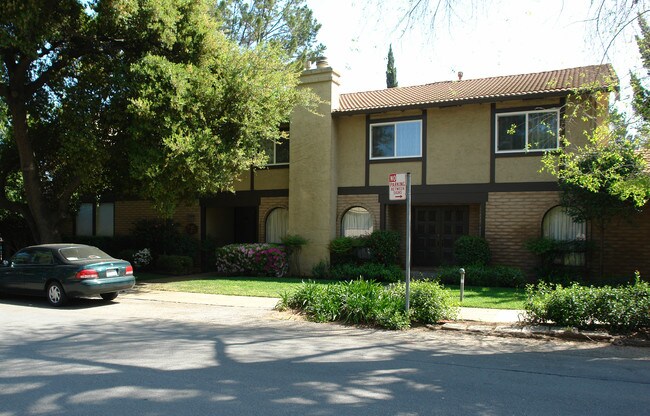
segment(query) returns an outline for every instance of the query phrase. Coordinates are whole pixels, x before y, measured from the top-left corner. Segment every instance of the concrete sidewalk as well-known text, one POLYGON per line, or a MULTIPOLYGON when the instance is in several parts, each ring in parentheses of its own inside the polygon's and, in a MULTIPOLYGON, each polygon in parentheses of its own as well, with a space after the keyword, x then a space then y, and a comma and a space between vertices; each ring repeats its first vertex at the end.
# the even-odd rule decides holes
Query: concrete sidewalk
MULTIPOLYGON (((136 299, 170 302, 224 306, 266 309, 273 309, 280 300, 276 298, 202 294, 198 293, 176 292, 169 291, 151 290, 147 289, 146 286, 136 286, 136 288, 120 296, 136 299)), ((520 322, 524 311, 520 310, 489 309, 479 308, 468 308, 460 307, 459 320, 492 323, 515 323, 520 322)))

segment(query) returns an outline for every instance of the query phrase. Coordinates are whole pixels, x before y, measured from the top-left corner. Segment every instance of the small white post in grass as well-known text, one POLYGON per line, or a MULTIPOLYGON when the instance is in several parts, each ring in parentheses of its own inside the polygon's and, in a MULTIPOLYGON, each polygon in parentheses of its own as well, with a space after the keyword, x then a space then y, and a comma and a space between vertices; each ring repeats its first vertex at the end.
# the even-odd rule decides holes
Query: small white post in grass
POLYGON ((464 268, 460 268, 459 273, 460 271, 460 301, 462 302, 464 298, 464 294, 465 274, 465 270, 464 268))

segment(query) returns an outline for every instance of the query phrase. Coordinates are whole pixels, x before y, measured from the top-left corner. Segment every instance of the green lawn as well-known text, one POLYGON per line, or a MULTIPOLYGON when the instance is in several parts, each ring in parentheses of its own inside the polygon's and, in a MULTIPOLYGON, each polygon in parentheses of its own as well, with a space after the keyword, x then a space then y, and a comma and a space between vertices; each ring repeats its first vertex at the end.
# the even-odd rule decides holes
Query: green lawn
MULTIPOLYGON (((195 278, 187 277, 171 277, 152 274, 138 273, 137 278, 138 282, 146 281, 151 289, 160 290, 229 295, 272 297, 279 297, 281 293, 291 293, 300 285, 303 279, 295 278, 240 277, 213 277, 204 275, 195 278)), ((468 307, 476 307, 498 309, 524 309, 525 293, 523 289, 474 287, 465 287, 464 298, 461 306, 468 307)), ((458 299, 460 293, 459 286, 447 286, 458 299)), ((316 280, 317 283, 328 284, 336 281, 316 280)))

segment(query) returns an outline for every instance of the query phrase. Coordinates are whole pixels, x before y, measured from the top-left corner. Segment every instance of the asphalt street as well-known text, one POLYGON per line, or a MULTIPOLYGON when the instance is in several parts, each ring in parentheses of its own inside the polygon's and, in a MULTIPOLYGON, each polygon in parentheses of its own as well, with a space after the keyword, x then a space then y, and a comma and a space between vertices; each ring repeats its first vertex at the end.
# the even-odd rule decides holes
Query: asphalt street
POLYGON ((0 416, 37 415, 439 415, 642 415, 650 408, 650 350, 642 348, 613 346, 605 343, 521 339, 422 329, 399 332, 306 322, 291 315, 273 311, 266 305, 216 305, 122 295, 116 302, 105 304, 99 299, 79 300, 61 310, 49 307, 44 299, 5 297, 0 299, 0 416))

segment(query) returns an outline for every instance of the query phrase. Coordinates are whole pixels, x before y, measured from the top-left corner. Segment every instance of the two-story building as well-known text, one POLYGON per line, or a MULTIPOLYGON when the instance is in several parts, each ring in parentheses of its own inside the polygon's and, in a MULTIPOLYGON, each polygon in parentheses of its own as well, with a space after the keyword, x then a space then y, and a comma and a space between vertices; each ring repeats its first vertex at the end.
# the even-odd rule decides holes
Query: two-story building
MULTIPOLYGON (((378 229, 396 230, 405 236, 406 204, 388 200, 388 174, 411 172, 412 183, 412 267, 418 269, 453 263, 453 242, 461 235, 483 236, 489 241, 495 263, 532 269, 537 259, 523 247, 528 239, 544 236, 569 240, 596 237, 589 224, 575 224, 559 206, 557 181, 549 173, 540 173, 542 154, 560 146, 559 137, 564 134, 574 143, 585 143, 584 133, 598 124, 597 109, 609 102, 588 99, 591 93, 617 87, 618 78, 609 64, 527 74, 440 82, 424 85, 345 94, 339 93, 340 75, 323 60, 302 73, 301 88, 310 88, 323 99, 316 114, 299 107, 292 113, 288 139, 269 148, 270 160, 268 168, 242 174, 234 192, 201 199, 196 205, 180 209, 175 219, 200 238, 214 238, 221 244, 240 242, 278 242, 286 234, 299 234, 310 241, 302 250, 301 264, 304 270, 329 257, 328 243, 337 236, 363 234, 378 229), (564 117, 575 105, 577 91, 581 99, 591 103, 588 117, 564 117)), ((621 275, 640 269, 650 274, 647 239, 650 234, 650 219, 646 213, 636 218, 619 221, 610 227, 607 241, 615 241, 606 256, 607 272, 621 275)), ((146 202, 125 201, 112 206, 115 234, 126 233, 135 219, 154 215, 146 202)))

